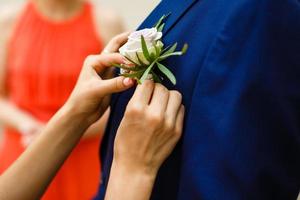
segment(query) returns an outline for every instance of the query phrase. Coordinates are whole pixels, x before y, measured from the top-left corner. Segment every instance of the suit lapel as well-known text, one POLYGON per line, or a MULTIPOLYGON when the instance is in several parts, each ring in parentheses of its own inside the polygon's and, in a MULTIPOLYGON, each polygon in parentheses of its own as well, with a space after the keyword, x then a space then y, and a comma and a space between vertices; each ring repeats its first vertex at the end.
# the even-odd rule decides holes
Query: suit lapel
POLYGON ((181 18, 195 3, 199 1, 200 0, 163 0, 154 10, 148 17, 140 26, 138 29, 148 28, 153 27, 156 22, 160 19, 162 15, 170 13, 169 17, 166 20, 164 31, 163 31, 165 36, 168 32, 181 18))

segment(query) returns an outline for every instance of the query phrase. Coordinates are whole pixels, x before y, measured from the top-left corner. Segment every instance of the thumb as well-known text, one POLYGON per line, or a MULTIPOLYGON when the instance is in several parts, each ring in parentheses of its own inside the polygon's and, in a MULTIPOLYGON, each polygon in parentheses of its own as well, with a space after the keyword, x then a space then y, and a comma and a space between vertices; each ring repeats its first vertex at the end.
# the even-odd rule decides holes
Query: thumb
POLYGON ((134 83, 133 79, 129 78, 125 78, 125 77, 120 76, 115 78, 105 80, 101 80, 101 84, 100 84, 99 88, 101 95, 105 96, 110 94, 124 91, 128 89, 134 85, 134 83))

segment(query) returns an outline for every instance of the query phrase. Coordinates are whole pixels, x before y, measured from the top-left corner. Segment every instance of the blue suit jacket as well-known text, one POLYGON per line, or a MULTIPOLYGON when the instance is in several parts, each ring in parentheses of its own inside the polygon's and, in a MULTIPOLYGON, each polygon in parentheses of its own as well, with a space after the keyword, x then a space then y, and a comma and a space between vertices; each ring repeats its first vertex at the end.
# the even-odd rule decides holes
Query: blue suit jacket
MULTIPOLYGON (((175 74, 179 83, 174 87, 168 82, 164 83, 171 89, 176 89, 183 93, 184 101, 187 111, 183 137, 174 152, 161 168, 154 187, 152 199, 159 200, 186 200, 201 199, 206 200, 221 199, 225 200, 260 199, 273 199, 295 200, 300 188, 300 4, 299 0, 163 0, 141 26, 141 28, 150 27, 164 14, 172 13, 167 20, 163 40, 166 45, 178 41, 181 47, 186 41, 190 48, 185 56, 169 59, 167 63, 175 74)), ((126 105, 133 91, 128 91, 114 96, 112 103, 112 113, 102 147, 103 179, 97 199, 103 199, 111 165, 114 138, 126 105)))

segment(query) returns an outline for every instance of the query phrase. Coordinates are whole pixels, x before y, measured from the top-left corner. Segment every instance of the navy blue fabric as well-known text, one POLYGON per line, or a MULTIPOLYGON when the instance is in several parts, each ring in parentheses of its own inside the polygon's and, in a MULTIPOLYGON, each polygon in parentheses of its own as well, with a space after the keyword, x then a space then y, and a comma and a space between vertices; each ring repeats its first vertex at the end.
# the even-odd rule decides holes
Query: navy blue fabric
MULTIPOLYGON (((176 89, 183 93, 183 100, 187 110, 183 137, 173 153, 164 164, 159 172, 152 195, 153 200, 191 200, 195 199, 212 200, 216 199, 231 200, 253 199, 258 200, 274 199, 295 200, 300 188, 300 2, 296 0, 163 0, 160 4, 145 21, 140 28, 151 27, 163 14, 172 13, 166 22, 165 34, 163 40, 166 45, 179 41, 179 46, 188 43, 190 48, 185 56, 171 59, 166 63, 176 75, 179 83, 174 87, 168 82, 163 83, 170 89, 176 89)), ((132 90, 114 96, 112 102, 112 112, 102 147, 103 179, 97 199, 103 199, 111 165, 114 138, 126 105, 132 94, 132 90)))

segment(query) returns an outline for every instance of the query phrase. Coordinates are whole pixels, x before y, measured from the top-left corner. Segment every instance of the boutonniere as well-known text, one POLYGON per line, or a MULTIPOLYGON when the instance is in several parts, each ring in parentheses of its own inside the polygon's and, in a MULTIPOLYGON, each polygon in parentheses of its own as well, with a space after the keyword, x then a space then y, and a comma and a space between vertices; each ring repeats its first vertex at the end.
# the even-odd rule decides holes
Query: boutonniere
POLYGON ((118 51, 128 60, 129 64, 127 65, 115 65, 116 67, 121 68, 120 73, 122 76, 136 79, 139 84, 147 79, 151 79, 159 83, 167 77, 175 86, 176 82, 176 78, 169 68, 163 64, 163 61, 173 56, 182 56, 187 50, 188 46, 189 45, 185 44, 180 51, 177 51, 177 43, 166 47, 162 41, 162 37, 163 35, 162 31, 165 25, 164 21, 169 15, 164 15, 158 21, 153 28, 148 28, 134 32, 129 35, 127 43, 122 46, 118 51))

